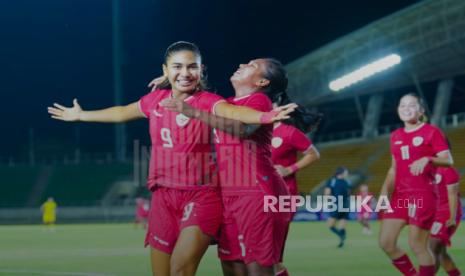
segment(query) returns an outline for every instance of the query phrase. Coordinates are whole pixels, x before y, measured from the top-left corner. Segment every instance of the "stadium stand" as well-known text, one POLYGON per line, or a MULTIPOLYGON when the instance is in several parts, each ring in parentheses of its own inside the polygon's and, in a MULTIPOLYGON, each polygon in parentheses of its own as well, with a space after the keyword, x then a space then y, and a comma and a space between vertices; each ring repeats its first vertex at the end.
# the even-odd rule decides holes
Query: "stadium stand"
POLYGON ((306 194, 310 192, 322 182, 331 177, 334 171, 337 166, 346 166, 350 171, 359 170, 366 165, 365 163, 370 155, 374 154, 385 145, 379 141, 374 141, 372 142, 367 142, 345 143, 340 145, 330 146, 330 145, 319 148, 320 153, 322 157, 320 160, 313 165, 306 168, 300 171, 297 176, 299 185, 300 192, 306 194))
POLYGON ((84 164, 82 165, 56 165, 50 170, 46 170, 47 167, 41 166, 28 166, 24 165, 11 167, 4 166, 0 168, 0 175, 2 175, 2 185, 0 185, 0 192, 2 196, 1 206, 16 207, 33 206, 37 206, 49 196, 54 196, 61 206, 76 206, 93 205, 98 204, 114 183, 123 177, 131 176, 133 167, 129 164, 84 164), (44 170, 49 172, 44 175, 44 170))
POLYGON ((132 166, 127 164, 95 165, 87 164, 76 166, 57 166, 43 195, 41 200, 50 195, 54 196, 63 205, 69 205, 74 206, 94 204, 100 201, 108 190, 111 188, 112 184, 120 178, 132 174, 132 166))
POLYGON ((2 182, 0 186, 0 193, 2 196, 2 200, 0 206, 17 207, 25 206, 32 189, 31 183, 35 182, 40 172, 40 168, 36 167, 26 166, 17 166, 13 167, 5 166, 0 166, 0 174, 2 178, 2 182))

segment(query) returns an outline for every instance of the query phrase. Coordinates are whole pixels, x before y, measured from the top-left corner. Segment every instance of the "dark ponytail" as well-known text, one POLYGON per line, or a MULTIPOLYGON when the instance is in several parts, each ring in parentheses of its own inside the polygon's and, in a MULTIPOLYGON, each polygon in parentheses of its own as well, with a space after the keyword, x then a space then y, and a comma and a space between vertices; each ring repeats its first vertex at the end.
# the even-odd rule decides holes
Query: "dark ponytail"
MULTIPOLYGON (((264 92, 268 95, 272 102, 279 106, 285 105, 291 103, 291 101, 286 93, 288 82, 287 72, 281 62, 273 58, 265 58, 267 65, 264 76, 270 83, 264 88, 264 92)), ((307 109, 299 106, 290 116, 292 117, 284 121, 284 123, 292 125, 305 133, 316 130, 323 118, 323 114, 312 112, 307 109)))
MULTIPOLYGON (((313 112, 303 107, 298 107, 294 112, 290 114, 290 118, 283 121, 285 123, 293 126, 305 133, 315 131, 318 127, 322 120, 324 116, 322 113, 313 112)), ((271 99, 273 103, 278 106, 282 106, 291 103, 291 101, 286 92, 282 92, 276 94, 274 98, 271 99)))

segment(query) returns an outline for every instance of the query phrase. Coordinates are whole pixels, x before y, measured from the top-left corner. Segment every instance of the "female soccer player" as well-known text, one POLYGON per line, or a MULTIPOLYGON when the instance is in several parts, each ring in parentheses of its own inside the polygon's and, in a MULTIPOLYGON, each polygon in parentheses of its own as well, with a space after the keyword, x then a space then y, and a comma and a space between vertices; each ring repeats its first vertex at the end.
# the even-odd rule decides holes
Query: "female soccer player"
POLYGON ((148 200, 147 200, 143 198, 140 197, 136 198, 136 207, 134 223, 134 227, 136 228, 140 225, 144 229, 148 228, 147 227, 147 220, 149 213, 149 205, 150 207, 148 200))
MULTIPOLYGON (((304 134, 317 128, 324 115, 310 112, 302 108, 297 108, 292 114, 290 119, 280 122, 274 124, 272 143, 272 159, 274 166, 278 172, 284 179, 291 195, 299 195, 297 184, 296 172, 314 163, 320 158, 320 154, 309 138, 304 134), (304 155, 297 161, 297 154, 300 152, 304 155)), ((274 106, 282 106, 291 102, 285 92, 272 99, 274 106)), ((277 271, 276 275, 284 276, 288 274, 287 270, 281 263, 274 269, 277 271)), ((290 222, 286 233, 286 237, 289 230, 290 222)), ((284 253, 284 247, 281 252, 284 253)), ((280 261, 282 263, 283 255, 280 261)))
POLYGON ((462 209, 459 192, 460 175, 456 169, 451 167, 452 168, 438 168, 436 172, 436 190, 438 198, 435 218, 431 230, 430 243, 432 251, 435 256, 437 271, 441 265, 447 273, 452 276, 459 276, 461 273, 453 260, 447 251, 447 247, 451 245, 451 238, 455 232, 460 223, 462 215, 462 209))
MULTIPOLYGON (((290 217, 290 213, 264 212, 264 196, 289 195, 286 185, 274 168, 271 158, 272 125, 255 126, 232 134, 225 127, 217 124, 219 117, 195 109, 177 100, 164 101, 164 105, 227 131, 216 131, 216 144, 217 156, 220 173, 220 181, 224 212, 224 218, 218 246, 219 256, 222 261, 223 273, 227 275, 274 275, 274 267, 279 261, 285 238, 285 233, 290 217)), ((287 86, 287 76, 282 64, 276 60, 267 58, 251 60, 248 64, 241 64, 239 68, 230 79, 235 91, 235 96, 227 100, 229 104, 241 107, 248 107, 263 112, 271 112, 272 104, 269 97, 286 90, 287 86)), ((215 114, 222 117, 235 118, 228 110, 225 103, 219 103, 215 109, 215 114)))
POLYGON ((434 174, 434 168, 438 166, 450 166, 452 161, 447 142, 441 130, 436 127, 424 122, 425 114, 425 106, 421 98, 414 94, 407 94, 402 97, 398 106, 398 115, 405 126, 394 131, 391 135, 390 146, 391 144, 392 163, 381 191, 382 196, 389 196, 392 212, 384 212, 379 239, 380 246, 389 257, 396 268, 405 275, 416 275, 416 271, 409 258, 403 250, 398 247, 397 242, 400 233, 404 226, 409 225, 409 233, 408 238, 410 247, 416 256, 419 264, 419 276, 435 275, 434 259, 428 245, 429 231, 434 220, 436 199, 433 188, 434 174))
MULTIPOLYGON (((318 113, 313 113, 301 108, 297 108, 292 114, 291 118, 284 121, 275 123, 274 125, 272 143, 272 160, 278 172, 284 179, 289 189, 291 195, 298 195, 298 191, 296 175, 297 171, 310 165, 319 159, 320 155, 318 151, 309 138, 304 134, 313 130, 318 126, 322 119, 323 115, 318 113), (297 155, 299 152, 303 154, 303 157, 297 161, 297 155)), ((288 95, 284 93, 277 96, 274 101, 274 106, 283 106, 290 103, 288 95)))
MULTIPOLYGON (((125 106, 119 106, 93 111, 83 111, 75 98, 73 107, 69 108, 56 104, 48 109, 53 118, 65 121, 108 122, 123 122, 143 118, 149 119, 152 148, 147 187, 152 191, 151 209, 156 211, 150 213, 146 244, 151 246, 151 255, 152 271, 154 275, 194 275, 200 261, 212 239, 218 231, 222 216, 221 200, 219 196, 211 153, 211 129, 199 120, 194 120, 165 108, 159 104, 165 99, 174 98, 206 112, 214 112, 215 106, 224 101, 220 96, 205 91, 205 81, 203 77, 200 51, 194 44, 186 42, 177 42, 167 48, 163 70, 166 79, 156 90, 144 96, 138 101, 125 106)), ((267 122, 272 123, 277 113, 265 113, 246 108, 233 112, 238 117, 249 123, 267 122)))
MULTIPOLYGON (((371 213, 363 207, 359 213, 358 212, 357 219, 362 226, 363 228, 362 233, 365 234, 370 235, 372 234, 370 224, 369 222, 371 213)), ((367 184, 361 184, 359 188, 359 193, 356 195, 359 196, 362 201, 366 198, 368 197, 370 198, 367 204, 369 206, 371 206, 373 201, 373 193, 369 192, 367 184)))

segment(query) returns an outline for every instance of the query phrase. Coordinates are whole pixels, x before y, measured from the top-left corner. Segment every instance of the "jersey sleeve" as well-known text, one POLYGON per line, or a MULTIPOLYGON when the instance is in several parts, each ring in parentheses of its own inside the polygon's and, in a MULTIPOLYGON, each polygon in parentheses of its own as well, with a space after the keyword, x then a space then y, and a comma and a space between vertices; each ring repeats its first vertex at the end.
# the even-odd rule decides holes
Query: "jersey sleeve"
POLYGON ((265 94, 261 93, 255 93, 257 94, 252 95, 250 99, 245 106, 262 112, 268 112, 272 110, 272 103, 270 99, 265 94))
POLYGON ((346 182, 346 189, 348 189, 350 191, 352 188, 352 182, 351 181, 347 179, 345 182, 346 182))
POLYGON ((447 141, 445 137, 445 136, 440 129, 435 128, 434 132, 433 132, 431 140, 433 151, 437 154, 444 151, 449 150, 448 142, 447 141))
POLYGON ((213 114, 215 113, 215 109, 216 105, 222 102, 225 102, 224 98, 216 94, 209 92, 204 92, 204 93, 202 96, 201 106, 202 110, 213 114))
POLYGON ((148 118, 150 115, 150 107, 152 107, 156 97, 156 91, 153 91, 141 97, 139 101, 138 100, 138 105, 141 112, 148 118))
POLYGON ((296 150, 304 153, 305 154, 309 151, 312 146, 313 145, 311 140, 301 131, 299 129, 293 128, 290 136, 290 141, 292 141, 293 145, 293 146, 296 150))
POLYGON ((453 168, 449 168, 447 169, 451 171, 445 171, 444 175, 447 175, 445 182, 446 186, 452 185, 456 184, 460 182, 460 176, 458 172, 453 168))

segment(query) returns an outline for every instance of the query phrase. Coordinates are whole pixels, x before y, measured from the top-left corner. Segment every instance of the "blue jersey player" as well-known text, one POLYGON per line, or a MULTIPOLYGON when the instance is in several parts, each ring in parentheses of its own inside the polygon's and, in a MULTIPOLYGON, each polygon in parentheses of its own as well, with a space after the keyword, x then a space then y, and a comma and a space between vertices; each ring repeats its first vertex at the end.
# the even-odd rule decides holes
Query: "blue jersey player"
POLYGON ((335 172, 334 176, 327 181, 324 193, 327 196, 332 196, 336 198, 336 202, 335 202, 338 207, 335 211, 329 213, 329 217, 327 221, 329 229, 339 237, 340 241, 338 246, 339 248, 343 247, 346 237, 346 226, 349 212, 344 210, 339 210, 339 207, 349 208, 350 200, 350 193, 351 185, 347 179, 348 175, 348 169, 344 167, 338 167, 335 172))

